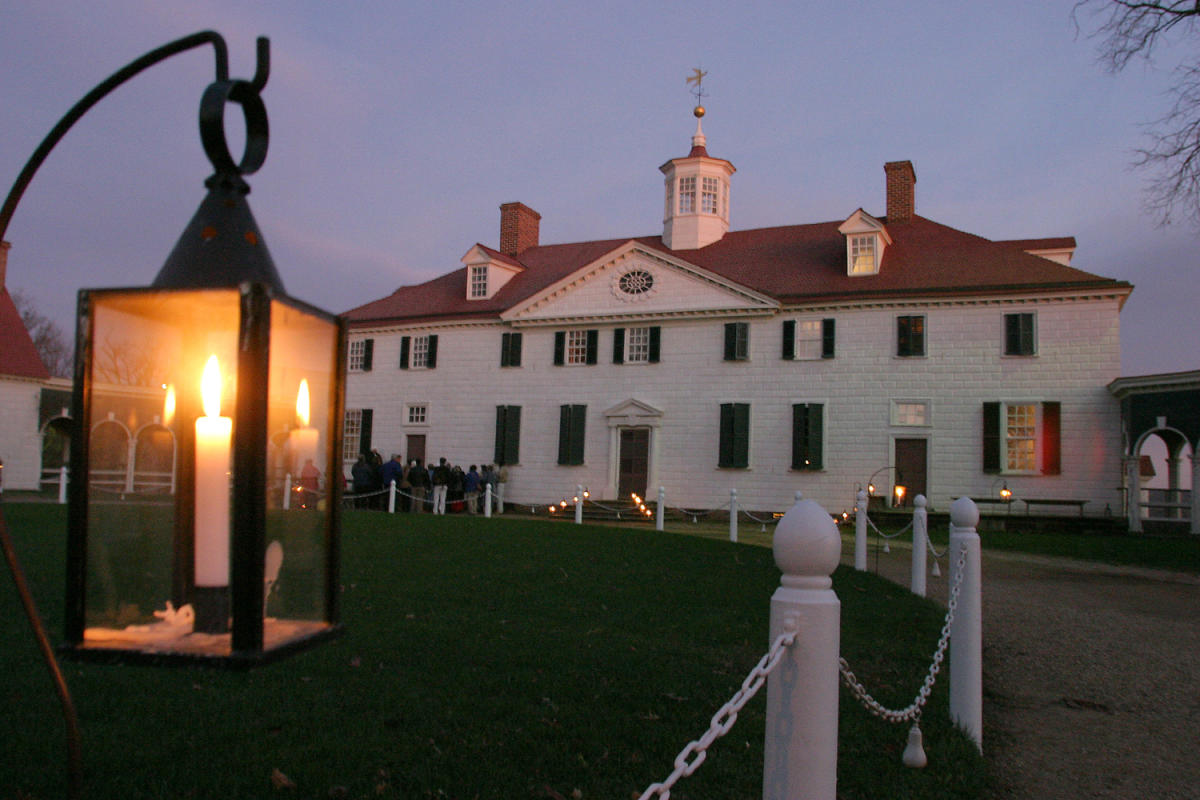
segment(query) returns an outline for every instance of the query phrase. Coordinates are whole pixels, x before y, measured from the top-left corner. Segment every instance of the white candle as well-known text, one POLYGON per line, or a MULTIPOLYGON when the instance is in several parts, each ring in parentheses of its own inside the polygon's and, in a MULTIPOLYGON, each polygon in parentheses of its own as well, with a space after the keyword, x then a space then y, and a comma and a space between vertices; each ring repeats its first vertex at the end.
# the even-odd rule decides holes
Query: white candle
POLYGON ((205 415, 196 419, 195 427, 195 585, 205 587, 227 587, 229 579, 230 517, 229 467, 230 463, 232 419, 220 416, 221 377, 217 360, 213 354, 206 365, 202 380, 202 401, 205 415))
POLYGON ((295 469, 298 475, 308 459, 316 460, 318 451, 319 437, 319 431, 313 427, 309 427, 310 415, 310 399, 307 379, 302 379, 299 386, 296 407, 297 417, 300 427, 290 432, 289 437, 289 446, 295 462, 295 469))

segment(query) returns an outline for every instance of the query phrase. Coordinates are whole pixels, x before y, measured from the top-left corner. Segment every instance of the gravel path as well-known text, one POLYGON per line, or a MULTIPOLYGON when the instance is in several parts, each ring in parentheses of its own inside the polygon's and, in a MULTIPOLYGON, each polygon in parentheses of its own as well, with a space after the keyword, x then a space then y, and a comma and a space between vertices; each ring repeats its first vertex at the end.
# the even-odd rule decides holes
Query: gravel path
MULTIPOLYGON (((984 747, 1001 779, 995 800, 1056 798, 1060 800, 1106 798, 1200 799, 1200 578, 1190 575, 985 551, 983 559, 984 702, 984 747)), ((879 556, 879 573, 908 586, 910 550, 898 548, 879 556)), ((929 578, 929 595, 945 604, 948 568, 943 560, 941 578, 929 578)), ((874 571, 877 556, 873 551, 868 563, 874 571)))

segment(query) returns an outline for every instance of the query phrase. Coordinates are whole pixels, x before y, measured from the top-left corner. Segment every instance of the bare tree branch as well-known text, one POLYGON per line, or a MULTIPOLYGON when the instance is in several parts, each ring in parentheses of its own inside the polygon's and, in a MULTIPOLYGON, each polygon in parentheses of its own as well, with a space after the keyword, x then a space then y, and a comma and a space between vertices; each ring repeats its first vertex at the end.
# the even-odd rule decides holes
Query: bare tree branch
POLYGON ((31 299, 24 293, 19 290, 11 290, 10 295, 40 357, 50 374, 56 377, 70 377, 73 369, 73 347, 59 326, 49 318, 37 311, 31 299))

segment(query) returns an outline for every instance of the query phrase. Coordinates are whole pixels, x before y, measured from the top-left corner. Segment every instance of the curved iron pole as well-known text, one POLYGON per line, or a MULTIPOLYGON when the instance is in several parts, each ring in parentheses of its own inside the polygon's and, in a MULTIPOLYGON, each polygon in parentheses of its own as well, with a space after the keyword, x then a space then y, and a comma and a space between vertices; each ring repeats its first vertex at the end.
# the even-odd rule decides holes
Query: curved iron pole
POLYGON ((66 724, 68 758, 67 771, 69 800, 76 800, 82 796, 82 767, 81 740, 77 716, 69 689, 54 654, 53 650, 21 568, 7 528, 2 509, 0 507, 0 543, 31 627, 60 699, 66 724))
MULTIPOLYGON (((147 68, 183 51, 211 43, 215 52, 216 81, 228 81, 228 63, 227 46, 222 36, 214 31, 202 31, 166 44, 142 56, 111 75, 72 107, 44 139, 27 162, 13 185, 0 211, 0 241, 4 238, 9 222, 25 190, 46 157, 72 126, 93 106, 116 88, 147 68)), ((263 73, 263 40, 259 39, 259 74, 263 73)))

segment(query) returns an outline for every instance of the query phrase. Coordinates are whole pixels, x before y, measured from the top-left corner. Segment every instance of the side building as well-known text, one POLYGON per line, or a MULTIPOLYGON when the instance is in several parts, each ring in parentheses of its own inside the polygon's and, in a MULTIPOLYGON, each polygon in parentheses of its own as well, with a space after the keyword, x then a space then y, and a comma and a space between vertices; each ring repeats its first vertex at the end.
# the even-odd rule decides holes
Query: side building
POLYGON ((39 430, 39 411, 42 389, 50 375, 42 361, 5 285, 9 243, 0 241, 0 411, 0 483, 0 490, 35 490, 39 487, 42 465, 42 437, 39 430))
POLYGON ((733 164, 709 155, 699 121, 689 154, 664 163, 665 199, 662 235, 547 245, 539 243, 540 214, 520 203, 502 204, 499 248, 476 243, 461 259, 463 268, 351 310, 345 430, 346 471, 362 449, 465 464, 491 462, 508 464, 507 498, 530 505, 556 501, 582 484, 601 502, 666 489, 668 505, 695 508, 721 507, 736 488, 742 509, 784 509, 798 489, 834 513, 852 507, 855 490, 873 482, 884 497, 903 485, 907 502, 921 492, 938 509, 957 496, 994 497, 1005 487, 1019 497, 1078 499, 1093 513, 1123 508, 1120 416, 1107 386, 1120 372, 1119 313, 1133 286, 1071 267, 1074 238, 990 241, 915 214, 915 170, 909 161, 887 163, 885 215, 862 210, 833 221, 740 231, 728 230, 733 164))

